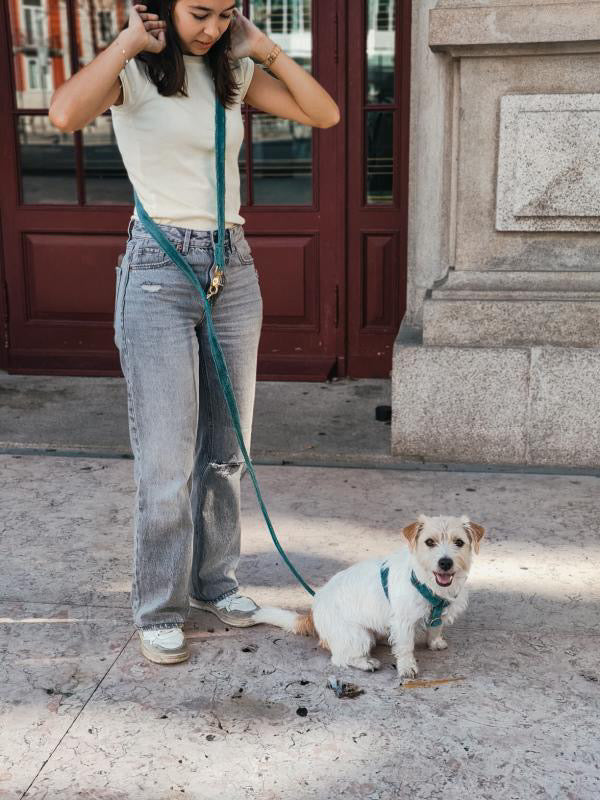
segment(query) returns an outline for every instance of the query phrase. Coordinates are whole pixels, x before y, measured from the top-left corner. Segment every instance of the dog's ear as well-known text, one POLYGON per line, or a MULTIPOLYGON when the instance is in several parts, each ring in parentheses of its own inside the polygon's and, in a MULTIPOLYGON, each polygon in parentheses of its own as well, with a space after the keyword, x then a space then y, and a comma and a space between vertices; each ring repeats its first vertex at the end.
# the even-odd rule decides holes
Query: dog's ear
POLYGON ((468 520, 463 523, 463 527, 469 535, 471 539, 475 554, 479 553, 480 542, 484 535, 485 529, 481 526, 468 520))
POLYGON ((402 532, 408 542, 411 549, 414 549, 417 537, 419 533, 423 527, 423 521, 421 516, 419 520, 404 528, 402 532))

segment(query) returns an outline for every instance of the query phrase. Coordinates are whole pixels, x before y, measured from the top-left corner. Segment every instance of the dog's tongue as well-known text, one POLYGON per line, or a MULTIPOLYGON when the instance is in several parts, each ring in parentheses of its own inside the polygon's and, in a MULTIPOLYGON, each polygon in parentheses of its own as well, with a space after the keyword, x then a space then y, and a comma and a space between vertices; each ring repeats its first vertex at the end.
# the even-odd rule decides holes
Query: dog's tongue
POLYGON ((436 581, 437 579, 438 584, 445 586, 452 584, 453 575, 449 574, 441 573, 435 573, 436 581))

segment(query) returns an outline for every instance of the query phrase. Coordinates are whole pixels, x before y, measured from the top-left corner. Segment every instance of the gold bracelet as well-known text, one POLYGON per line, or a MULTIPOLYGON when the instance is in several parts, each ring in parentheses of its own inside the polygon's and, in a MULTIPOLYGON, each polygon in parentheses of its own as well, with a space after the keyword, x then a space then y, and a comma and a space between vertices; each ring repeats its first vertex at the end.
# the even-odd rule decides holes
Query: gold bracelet
MULTIPOLYGON (((121 48, 121 51, 124 57, 125 57, 124 64, 122 68, 123 69, 126 67, 130 60, 126 55, 126 50, 123 48, 121 48)), ((114 41, 118 41, 118 38, 117 40, 114 41)))
POLYGON ((270 68, 272 64, 280 53, 282 52, 282 48, 276 44, 265 60, 260 64, 266 68, 270 68))

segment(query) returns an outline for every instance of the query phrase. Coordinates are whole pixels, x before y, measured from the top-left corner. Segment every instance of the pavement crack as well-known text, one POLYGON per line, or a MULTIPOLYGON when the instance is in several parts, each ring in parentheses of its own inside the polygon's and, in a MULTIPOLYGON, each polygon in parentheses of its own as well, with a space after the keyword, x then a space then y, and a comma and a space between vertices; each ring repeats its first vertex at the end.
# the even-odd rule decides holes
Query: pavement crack
POLYGON ((19 800, 24 800, 30 790, 41 774, 44 769, 67 736, 77 721, 89 704, 113 667, 137 632, 134 630, 116 656, 110 664, 90 695, 73 719, 49 755, 43 762, 40 768, 24 792, 20 795, 19 800))

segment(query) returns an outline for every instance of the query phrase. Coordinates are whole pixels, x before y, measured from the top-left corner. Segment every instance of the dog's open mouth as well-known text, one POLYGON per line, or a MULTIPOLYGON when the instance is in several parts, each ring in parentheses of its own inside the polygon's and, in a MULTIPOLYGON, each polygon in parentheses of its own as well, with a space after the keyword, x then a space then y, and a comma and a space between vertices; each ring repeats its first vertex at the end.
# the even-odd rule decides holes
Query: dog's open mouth
POLYGON ((434 572, 434 576, 436 581, 438 585, 446 587, 451 585, 454 577, 454 573, 446 573, 434 572))

